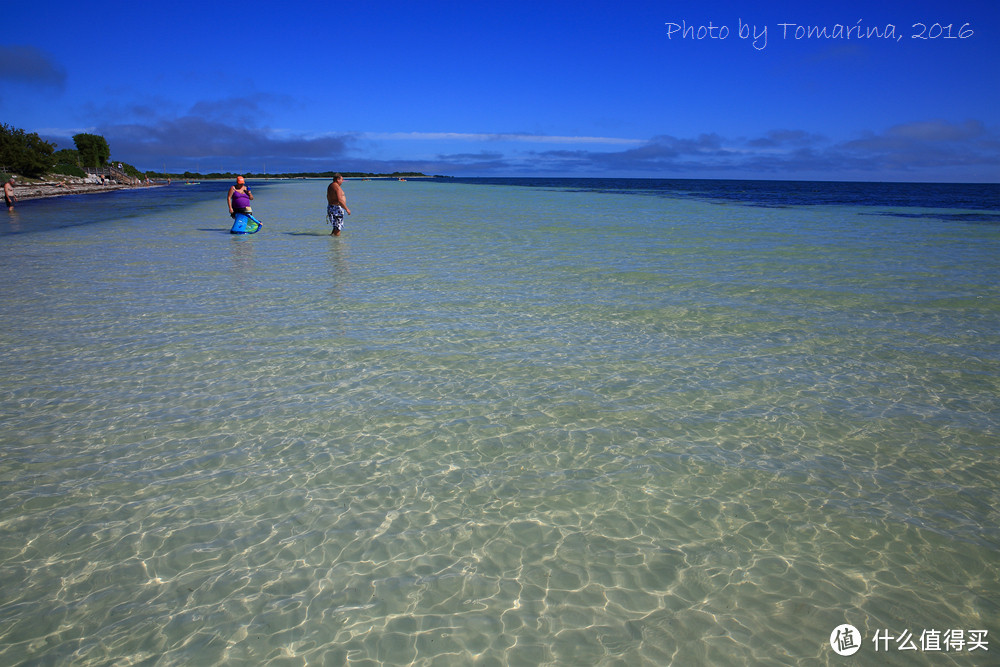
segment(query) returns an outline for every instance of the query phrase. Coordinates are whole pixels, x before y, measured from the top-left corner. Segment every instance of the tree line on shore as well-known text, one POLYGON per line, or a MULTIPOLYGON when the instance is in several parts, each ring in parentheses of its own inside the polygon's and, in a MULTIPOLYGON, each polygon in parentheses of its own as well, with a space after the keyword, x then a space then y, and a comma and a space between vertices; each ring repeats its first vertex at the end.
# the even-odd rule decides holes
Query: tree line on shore
MULTIPOLYGON (((100 169, 109 166, 110 148, 104 136, 88 133, 78 133, 72 137, 76 148, 56 150, 57 144, 43 140, 37 133, 31 132, 0 122, 0 170, 29 178, 38 178, 48 174, 82 177, 87 175, 85 168, 100 169)), ((122 163, 121 171, 133 178, 143 178, 143 174, 133 166, 122 163)))
MULTIPOLYGON (((275 174, 252 174, 218 173, 202 174, 197 172, 169 173, 150 171, 142 172, 133 166, 118 160, 110 160, 111 150, 104 136, 88 133, 80 133, 73 136, 75 149, 56 150, 57 145, 41 139, 37 133, 28 133, 23 129, 0 123, 0 172, 31 178, 39 178, 47 174, 85 177, 87 168, 102 169, 110 164, 121 165, 121 170, 132 178, 161 180, 174 179, 182 180, 203 179, 234 179, 238 174, 250 178, 332 178, 335 172, 302 172, 275 174)), ((401 178, 422 177, 426 175, 418 172, 396 172, 388 174, 353 172, 341 172, 345 178, 383 177, 401 178)))

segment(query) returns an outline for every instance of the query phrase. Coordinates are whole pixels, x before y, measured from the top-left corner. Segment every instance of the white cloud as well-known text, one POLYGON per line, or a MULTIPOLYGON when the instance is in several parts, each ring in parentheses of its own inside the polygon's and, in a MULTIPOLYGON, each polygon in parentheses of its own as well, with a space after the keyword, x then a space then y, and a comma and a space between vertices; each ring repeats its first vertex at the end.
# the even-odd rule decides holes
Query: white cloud
POLYGON ((638 145, 645 144, 644 140, 625 138, 578 136, 541 135, 526 133, 465 133, 443 132, 404 132, 376 133, 368 132, 361 135, 366 138, 378 140, 458 141, 488 142, 493 141, 562 144, 597 144, 620 145, 638 145))

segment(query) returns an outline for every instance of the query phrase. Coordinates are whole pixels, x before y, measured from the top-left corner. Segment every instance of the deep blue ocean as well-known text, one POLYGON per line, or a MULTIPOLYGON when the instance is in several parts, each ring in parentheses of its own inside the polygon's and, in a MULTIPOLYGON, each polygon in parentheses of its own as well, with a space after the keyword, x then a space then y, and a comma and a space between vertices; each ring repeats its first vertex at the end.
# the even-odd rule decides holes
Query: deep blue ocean
POLYGON ((667 179, 583 178, 450 178, 446 182, 565 189, 580 192, 631 194, 669 198, 738 203, 753 206, 783 207, 798 206, 839 205, 971 210, 984 212, 986 221, 996 221, 1000 211, 1000 184, 952 184, 918 183, 775 181, 667 179))

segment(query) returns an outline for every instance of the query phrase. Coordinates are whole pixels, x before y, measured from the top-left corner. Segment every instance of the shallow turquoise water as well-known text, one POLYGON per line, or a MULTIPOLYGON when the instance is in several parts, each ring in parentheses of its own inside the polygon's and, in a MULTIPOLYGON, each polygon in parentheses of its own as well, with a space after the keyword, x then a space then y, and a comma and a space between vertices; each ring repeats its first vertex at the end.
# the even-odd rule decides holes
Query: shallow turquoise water
MULTIPOLYGON (((0 243, 0 355, 0 662, 7 664, 706 664, 987 664, 1000 648, 1000 462, 1000 228, 871 214, 893 211, 846 206, 766 208, 654 197, 447 183, 347 182, 351 210, 343 236, 331 239, 324 224, 323 181, 262 185, 253 207, 266 228, 252 237, 229 236, 223 195, 170 209, 132 207, 118 219, 108 197, 106 222, 4 237, 0 243), (882 631, 987 630, 990 651, 876 651, 870 638, 882 631), (852 659, 832 653, 829 633, 842 622, 858 626, 866 643, 852 659)), ((26 231, 48 208, 23 206, 16 223, 26 231)))

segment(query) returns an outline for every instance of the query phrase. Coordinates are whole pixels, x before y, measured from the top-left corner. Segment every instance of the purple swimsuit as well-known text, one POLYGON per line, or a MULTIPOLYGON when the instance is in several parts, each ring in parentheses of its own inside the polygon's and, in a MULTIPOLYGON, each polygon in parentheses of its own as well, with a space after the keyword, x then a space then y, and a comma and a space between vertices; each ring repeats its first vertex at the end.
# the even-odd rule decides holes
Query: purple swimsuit
POLYGON ((232 196, 233 210, 244 210, 250 208, 250 200, 245 190, 235 190, 232 196))

